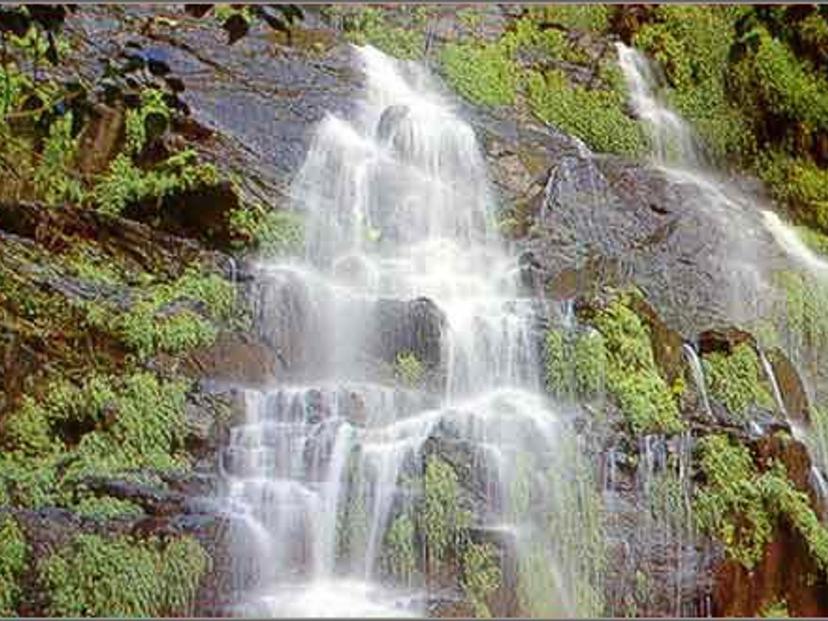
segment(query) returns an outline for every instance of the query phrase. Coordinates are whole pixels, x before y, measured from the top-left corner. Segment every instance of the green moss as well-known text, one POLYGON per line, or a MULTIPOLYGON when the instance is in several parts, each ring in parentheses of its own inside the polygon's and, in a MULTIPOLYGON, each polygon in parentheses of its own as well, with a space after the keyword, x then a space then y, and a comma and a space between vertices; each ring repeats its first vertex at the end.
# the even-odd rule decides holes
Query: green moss
POLYGON ((758 171, 763 180, 768 183, 775 200, 794 206, 801 219, 824 231, 828 231, 828 171, 818 166, 807 158, 792 157, 780 151, 766 151, 758 161, 758 171))
POLYGON ((786 324, 795 340, 795 344, 798 348, 802 348, 820 351, 828 344, 828 318, 823 310, 828 302, 828 287, 820 280, 805 274, 787 271, 778 273, 775 278, 785 293, 785 306, 786 324))
POLYGON ((804 243, 815 253, 828 256, 828 235, 821 233, 806 226, 796 226, 795 228, 798 238, 804 243))
POLYGON ((26 558, 28 553, 28 545, 20 528, 12 516, 1 516, 0 521, 0 616, 6 616, 11 617, 16 616, 18 602, 21 592, 19 581, 25 567, 26 558))
POLYGON ((773 468, 762 475, 759 480, 762 493, 771 511, 784 517, 802 537, 806 543, 809 553, 823 573, 828 573, 828 530, 820 521, 819 517, 812 508, 810 500, 807 494, 796 489, 788 478, 785 470, 781 463, 775 463, 773 468))
POLYGON ((204 272, 197 267, 190 267, 176 280, 169 282, 161 282, 136 290, 137 295, 129 310, 124 313, 110 303, 88 303, 85 307, 87 323, 115 336, 143 360, 158 352, 180 353, 194 348, 211 344, 219 333, 214 322, 231 320, 236 314, 236 293, 232 284, 216 274, 204 272), (200 309, 200 314, 189 308, 181 308, 181 303, 188 303, 200 309))
POLYGON ((609 18, 612 7, 605 4, 554 4, 543 6, 543 18, 549 22, 561 25, 569 30, 577 30, 601 33, 609 27, 609 18))
POLYGON ((574 351, 574 360, 577 393, 584 398, 593 398, 601 394, 603 390, 604 380, 607 369, 607 354, 604 339, 601 334, 595 331, 590 331, 579 336, 575 342, 574 351))
POLYGON ((551 393, 559 395, 567 394, 569 386, 568 378, 569 372, 569 367, 567 363, 567 348, 563 332, 555 329, 548 329, 544 341, 544 362, 546 386, 551 393))
POLYGON ((745 416, 748 408, 754 404, 769 408, 775 407, 773 397, 763 384, 763 373, 758 356, 751 345, 744 343, 734 348, 730 355, 717 352, 706 354, 702 361, 707 385, 711 395, 722 403, 731 413, 741 417, 745 416))
POLYGON ((470 544, 465 549, 462 560, 463 568, 462 582, 465 594, 474 608, 475 617, 482 618, 491 618, 491 613, 487 604, 487 598, 500 586, 502 577, 499 565, 496 559, 496 549, 490 544, 470 544))
POLYGON ((783 42, 771 36, 767 30, 760 27, 746 35, 756 47, 753 63, 756 79, 753 83, 758 87, 763 101, 773 112, 791 118, 797 119, 814 127, 824 129, 828 128, 828 82, 808 61, 797 58, 793 51, 783 42))
POLYGON ((37 167, 34 174, 35 191, 47 204, 52 205, 64 202, 81 202, 84 196, 84 192, 80 181, 74 177, 71 168, 77 149, 77 141, 73 138, 71 133, 73 121, 71 112, 53 121, 50 126, 48 136, 44 142, 42 153, 37 167))
POLYGON ((721 161, 728 157, 743 159, 753 156, 756 150, 755 141, 750 126, 738 107, 731 102, 727 82, 728 61, 735 32, 735 22, 743 12, 737 7, 665 6, 655 7, 653 21, 644 25, 635 35, 634 44, 656 60, 663 69, 672 88, 668 96, 680 113, 696 127, 715 159, 721 161))
POLYGON ((675 398, 670 388, 660 374, 654 358, 648 329, 638 316, 619 298, 597 313, 593 321, 595 326, 603 337, 606 350, 607 388, 617 400, 620 407, 634 433, 675 433, 683 428, 675 398))
POLYGON ((82 534, 77 536, 69 545, 57 551, 40 563, 39 572, 41 587, 49 599, 48 614, 56 616, 108 616, 112 617, 178 615, 187 614, 190 610, 199 581, 209 565, 209 558, 199 544, 192 538, 182 537, 163 545, 155 541, 139 542, 126 537, 108 539, 95 535, 82 534))
POLYGON ((424 534, 428 561, 432 570, 437 569, 450 553, 460 547, 460 539, 470 523, 471 514, 460 507, 458 478, 453 468, 447 462, 432 456, 427 463, 424 480, 424 500, 420 520, 424 534))
POLYGON ((392 24, 386 18, 382 10, 374 7, 361 7, 357 9, 353 9, 342 7, 341 14, 343 21, 343 26, 348 40, 359 45, 369 44, 392 56, 402 59, 417 59, 423 56, 425 48, 425 41, 423 15, 416 13, 407 16, 409 23, 405 26, 392 24))
POLYGON ((759 617, 766 618, 786 618, 790 616, 787 603, 785 600, 778 600, 766 604, 762 607, 758 614, 759 617))
POLYGON ((394 374, 398 381, 410 388, 415 388, 421 386, 425 375, 425 370, 422 363, 413 352, 398 352, 394 366, 394 374))
POLYGON ((216 185, 220 181, 217 169, 211 164, 200 163, 194 150, 186 150, 171 156, 150 170, 144 170, 137 167, 126 153, 121 153, 112 161, 107 172, 93 190, 94 201, 99 211, 111 215, 119 215, 128 205, 148 200, 160 201, 167 197, 199 187, 216 185))
POLYGON ((234 210, 230 215, 230 228, 236 247, 250 247, 261 251, 267 254, 282 254, 295 253, 301 249, 304 239, 304 229, 302 220, 296 212, 287 210, 267 211, 260 207, 247 206, 234 210))
POLYGON ((555 329, 549 329, 546 334, 544 345, 544 358, 546 385, 549 391, 558 396, 576 396, 582 399, 594 399, 602 394, 607 364, 607 354, 602 335, 595 331, 584 332, 576 335, 567 335, 555 329))
POLYGON ((389 571, 396 577, 409 585, 416 570, 415 524, 409 516, 404 514, 397 517, 392 523, 386 535, 385 549, 386 559, 389 571))
POLYGON ((786 519, 803 538, 812 557, 822 572, 828 571, 828 532, 811 506, 808 496, 794 487, 781 463, 775 462, 770 469, 760 474, 756 469, 748 449, 719 435, 710 435, 699 441, 700 465, 706 480, 704 486, 696 492, 694 503, 695 514, 701 528, 721 540, 730 556, 750 570, 761 560, 777 519, 786 519))
POLYGON ((164 93, 158 89, 151 88, 142 90, 140 94, 141 100, 140 106, 134 109, 128 110, 126 116, 126 152, 131 155, 140 154, 148 143, 161 136, 169 125, 171 113, 163 97, 164 93))
POLYGON ((504 46, 497 43, 485 44, 467 42, 447 44, 441 53, 440 60, 442 70, 447 80, 458 93, 473 103, 490 106, 510 105, 514 102, 517 84, 518 70, 504 46))
POLYGON ((699 440, 700 466, 706 480, 704 487, 697 491, 694 500, 695 516, 701 529, 717 538, 723 543, 728 554, 750 570, 758 563, 771 536, 773 527, 772 517, 765 506, 761 488, 757 483, 752 458, 747 448, 730 442, 725 436, 712 435, 699 440))
POLYGON ((75 492, 87 476, 123 476, 140 471, 181 471, 188 466, 181 453, 186 429, 183 412, 187 384, 182 382, 161 382, 150 373, 135 373, 118 379, 94 375, 78 386, 59 381, 49 386, 44 400, 37 402, 28 396, 19 408, 9 415, 1 438, 4 451, 0 459, 0 480, 11 503, 16 506, 36 508, 51 505, 63 506, 84 512, 96 503, 88 502, 76 507, 75 492), (74 429, 78 437, 68 444, 65 429, 74 429))
POLYGON ((106 496, 88 496, 81 499, 74 507, 74 511, 79 515, 86 517, 106 520, 115 518, 126 517, 135 517, 143 514, 143 509, 138 505, 130 501, 106 496))
POLYGON ((616 91, 600 89, 588 89, 571 83, 561 70, 550 70, 543 73, 532 71, 527 78, 527 97, 532 112, 542 120, 581 139, 591 148, 597 151, 631 155, 637 155, 644 152, 646 143, 641 126, 634 120, 625 114, 623 97, 616 91))

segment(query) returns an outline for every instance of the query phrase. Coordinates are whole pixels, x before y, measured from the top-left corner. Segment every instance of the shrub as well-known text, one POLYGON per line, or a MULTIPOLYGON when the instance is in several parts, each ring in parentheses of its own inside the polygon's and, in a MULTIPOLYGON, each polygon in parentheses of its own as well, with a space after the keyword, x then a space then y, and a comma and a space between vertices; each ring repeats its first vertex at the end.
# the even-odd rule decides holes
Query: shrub
POLYGON ((738 416, 744 416, 749 406, 755 403, 771 409, 774 405, 774 399, 762 383, 762 370, 757 354, 749 344, 743 343, 734 348, 730 355, 716 352, 705 355, 703 361, 706 381, 711 394, 723 404, 732 413, 738 416))
POLYGON ((180 615, 188 613, 198 584, 209 564, 209 557, 193 538, 181 537, 163 545, 154 540, 141 542, 125 537, 106 539, 97 535, 80 534, 68 545, 46 558, 39 566, 39 580, 49 599, 48 614, 56 616, 106 616, 110 617, 180 615))
POLYGON ((469 43, 450 43, 443 48, 440 58, 441 67, 447 80, 459 94, 473 103, 490 106, 510 105, 514 102, 517 84, 518 69, 503 46, 497 43, 483 44, 469 43))
POLYGON ((675 398, 670 388, 660 374, 654 358, 648 329, 638 316, 619 298, 597 313, 593 323, 603 337, 606 350, 606 373, 607 387, 616 399, 631 428, 634 433, 675 433, 683 428, 675 398))
POLYGON ((424 367, 422 363, 413 352, 398 352, 395 362, 394 372, 397 379, 404 385, 410 388, 415 388, 422 385, 425 373, 424 367))
POLYGON ((643 152, 646 143, 643 132, 639 124, 625 114, 622 107, 624 102, 617 92, 601 89, 589 90, 581 86, 573 85, 562 71, 551 70, 544 73, 531 72, 527 80, 527 94, 530 107, 534 114, 544 121, 583 140, 589 147, 596 151, 629 155, 637 155, 643 152))
POLYGON ((16 521, 10 516, 0 516, 0 615, 11 617, 16 615, 16 609, 21 592, 19 580, 25 568, 25 563, 28 552, 28 546, 21 530, 16 521))

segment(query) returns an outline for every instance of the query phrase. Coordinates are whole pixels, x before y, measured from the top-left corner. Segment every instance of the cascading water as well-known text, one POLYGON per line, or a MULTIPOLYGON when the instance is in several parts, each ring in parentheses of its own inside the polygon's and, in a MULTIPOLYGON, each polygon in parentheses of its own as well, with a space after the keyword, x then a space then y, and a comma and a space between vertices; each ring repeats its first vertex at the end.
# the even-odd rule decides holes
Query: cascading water
MULTIPOLYGON (((626 80, 633 110, 644 122, 651 139, 654 160, 670 178, 678 182, 688 182, 702 189, 708 198, 706 208, 718 230, 726 232, 728 253, 722 258, 732 265, 734 286, 740 300, 760 300, 753 317, 744 317, 736 307, 731 317, 748 321, 761 320, 773 314, 773 307, 765 301, 778 296, 773 273, 775 269, 798 270, 823 288, 828 272, 828 262, 813 251, 802 241, 794 228, 787 224, 773 211, 756 206, 758 198, 746 195, 714 176, 707 166, 690 126, 656 95, 657 87, 656 73, 645 56, 622 43, 616 43, 619 63, 626 80), (757 220, 788 259, 787 264, 773 265, 753 250, 750 241, 757 233, 757 220), (758 267, 750 268, 751 261, 758 267)), ((809 446, 816 463, 811 477, 820 496, 825 486, 825 477, 820 468, 828 470, 828 443, 821 428, 803 429, 799 422, 791 420, 786 409, 771 365, 760 348, 758 353, 765 374, 771 386, 779 413, 791 424, 794 433, 809 446)), ((787 346, 788 354, 803 369, 807 368, 814 352, 803 352, 798 338, 796 344, 787 346)), ((809 388, 812 396, 815 391, 813 385, 809 388)), ((811 384, 820 380, 810 377, 811 384)), ((808 383, 808 373, 802 377, 808 383)))
POLYGON ((355 51, 368 84, 358 115, 349 121, 329 115, 319 126, 293 189, 295 208, 306 215, 306 253, 303 260, 262 264, 264 331, 280 343, 279 351, 289 359, 284 382, 267 390, 246 390, 247 422, 234 428, 223 460, 233 531, 236 586, 243 614, 301 616, 426 614, 433 580, 415 576, 423 567, 422 556, 433 557, 428 532, 415 536, 410 522, 422 511, 423 473, 438 444, 474 490, 460 499, 471 520, 463 532, 473 539, 496 541, 505 575, 505 556, 516 557, 522 611, 559 615, 600 612, 591 584, 599 579, 585 564, 578 536, 582 529, 579 495, 589 493, 583 476, 571 476, 574 461, 565 419, 540 393, 536 326, 536 302, 519 294, 516 261, 493 232, 492 219, 495 206, 473 130, 456 115, 420 66, 394 61, 369 46, 355 51), (388 554, 391 539, 410 555, 404 575, 390 569, 402 563, 388 554))

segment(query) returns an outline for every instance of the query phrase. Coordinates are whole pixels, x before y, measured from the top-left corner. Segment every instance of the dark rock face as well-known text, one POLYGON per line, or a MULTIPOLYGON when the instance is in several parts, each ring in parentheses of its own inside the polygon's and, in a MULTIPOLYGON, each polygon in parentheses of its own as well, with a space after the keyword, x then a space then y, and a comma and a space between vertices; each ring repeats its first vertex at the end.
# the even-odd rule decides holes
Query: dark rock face
POLYGON ((404 301, 388 299, 378 301, 375 310, 375 318, 372 323, 377 329, 369 349, 379 358, 390 364, 394 363, 398 354, 410 351, 431 372, 438 372, 445 365, 442 336, 446 326, 446 320, 441 310, 428 298, 419 298, 414 300, 404 301))
POLYGON ((525 249, 526 263, 533 265, 533 282, 560 297, 591 293, 599 284, 620 285, 637 284, 671 327, 692 335, 711 324, 754 319, 763 307, 761 298, 773 268, 786 263, 755 211, 744 208, 744 199, 734 187, 726 194, 688 174, 675 173, 609 156, 591 156, 579 142, 554 132, 476 115, 477 124, 497 189, 505 205, 525 201, 534 221, 521 244, 525 249))

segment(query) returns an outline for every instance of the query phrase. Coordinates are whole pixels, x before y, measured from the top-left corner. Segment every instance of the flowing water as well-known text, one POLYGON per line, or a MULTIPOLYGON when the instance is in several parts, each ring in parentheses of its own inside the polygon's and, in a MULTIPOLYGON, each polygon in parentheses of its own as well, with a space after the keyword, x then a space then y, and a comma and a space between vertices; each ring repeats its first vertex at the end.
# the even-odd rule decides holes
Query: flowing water
MULTIPOLYGON (((744 194, 725 181, 716 177, 708 165, 690 126, 658 96, 659 77, 645 56, 624 44, 616 43, 619 65, 625 77, 633 110, 644 122, 652 144, 655 163, 674 181, 691 183, 701 189, 707 197, 705 208, 713 226, 728 233, 725 253, 720 258, 732 265, 737 304, 744 304, 746 300, 770 300, 781 295, 774 280, 774 270, 800 271, 812 286, 823 288, 828 277, 828 262, 805 244, 794 228, 786 223, 773 211, 763 208, 760 198, 744 194), (773 265, 757 252, 750 240, 757 235, 757 221, 787 258, 787 263, 773 265), (752 272, 746 263, 753 263, 759 268, 752 272)), ((824 497, 825 477, 821 469, 828 469, 828 444, 819 428, 804 428, 800 421, 793 421, 786 409, 773 368, 760 348, 758 353, 763 371, 771 387, 778 411, 791 426, 795 436, 810 446, 815 465, 811 477, 818 494, 824 497)), ((788 356, 799 366, 812 402, 816 393, 815 384, 820 381, 807 369, 814 356, 820 358, 820 352, 804 352, 799 344, 787 344, 788 356)), ((754 320, 767 317, 778 311, 769 304, 760 302, 753 317, 746 317, 736 310, 730 314, 733 318, 754 320)), ((702 381, 701 368, 690 359, 697 385, 702 381)), ((783 330, 790 337, 790 327, 784 322, 783 330)))
POLYGON ((320 124, 292 189, 295 208, 306 215, 306 251, 303 258, 260 265, 264 285, 262 319, 288 364, 282 382, 268 389, 246 391, 247 421, 234 428, 222 462, 232 514, 236 588, 242 597, 237 613, 270 616, 391 616, 427 614, 442 585, 422 575, 433 552, 423 517, 423 497, 430 494, 428 473, 435 445, 459 475, 458 502, 469 523, 459 527, 465 540, 492 541, 505 579, 521 580, 523 610, 541 609, 550 614, 573 615, 583 611, 581 594, 592 592, 577 541, 583 526, 577 498, 589 488, 583 476, 573 476, 573 447, 565 417, 540 393, 537 302, 519 292, 516 259, 497 237, 492 223, 496 207, 473 129, 458 116, 422 67, 393 60, 366 46, 355 51, 365 78, 365 94, 353 119, 328 116, 320 124), (515 572, 507 572, 508 558, 517 559, 515 572))

